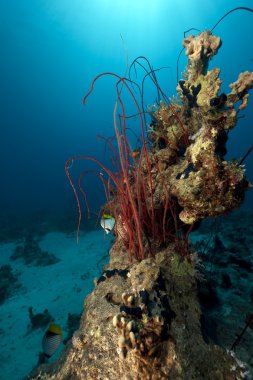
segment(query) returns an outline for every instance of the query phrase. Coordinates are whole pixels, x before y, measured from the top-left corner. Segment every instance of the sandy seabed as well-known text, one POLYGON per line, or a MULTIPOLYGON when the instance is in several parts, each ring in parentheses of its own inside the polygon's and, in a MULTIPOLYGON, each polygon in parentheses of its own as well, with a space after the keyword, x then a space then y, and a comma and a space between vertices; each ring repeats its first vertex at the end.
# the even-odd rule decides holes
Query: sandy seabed
MULTIPOLYGON (((0 307, 0 339, 1 343, 0 362, 0 380, 22 380, 38 362, 38 355, 42 350, 41 344, 45 328, 31 329, 28 308, 32 307, 34 314, 43 313, 46 308, 53 317, 55 322, 61 326, 64 336, 68 336, 67 326, 68 314, 81 314, 83 310, 83 300, 90 293, 94 286, 94 278, 99 276, 106 259, 110 245, 111 237, 105 237, 101 230, 81 234, 78 245, 76 244, 75 235, 68 235, 61 233, 49 233, 42 238, 39 243, 41 249, 55 255, 60 261, 52 265, 44 266, 25 265, 22 260, 9 261, 19 241, 0 245, 0 266, 10 264, 20 286, 11 297, 6 300, 0 307)), ((62 344, 51 360, 54 360, 63 348, 62 344)))

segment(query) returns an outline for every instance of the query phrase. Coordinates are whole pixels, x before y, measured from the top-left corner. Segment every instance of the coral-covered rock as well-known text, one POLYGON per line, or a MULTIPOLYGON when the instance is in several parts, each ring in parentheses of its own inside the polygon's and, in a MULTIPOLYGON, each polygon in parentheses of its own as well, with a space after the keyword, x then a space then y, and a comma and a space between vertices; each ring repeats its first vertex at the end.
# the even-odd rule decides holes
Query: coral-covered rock
MULTIPOLYGON (((194 267, 185 259, 180 259, 172 246, 151 259, 145 259, 140 264, 136 262, 121 269, 129 271, 127 277, 122 276, 110 266, 106 269, 116 274, 99 283, 87 299, 85 303, 85 311, 79 329, 68 344, 61 358, 53 365, 44 365, 30 375, 29 379, 37 380, 70 379, 80 380, 103 379, 114 380, 123 379, 134 380, 153 379, 199 379, 204 378, 208 380, 241 378, 240 368, 234 358, 216 346, 206 344, 202 337, 200 325, 200 309, 197 297, 197 290, 194 267)), ((112 260, 117 253, 115 247, 111 251, 112 260)))
MULTIPOLYGON (((113 209, 116 222, 115 230, 117 241, 111 251, 110 263, 96 283, 94 291, 88 296, 79 328, 56 363, 40 367, 28 378, 34 380, 60 380, 71 379, 75 380, 108 379, 142 380, 146 379, 197 380, 242 379, 244 375, 235 358, 215 345, 204 343, 201 327, 201 315, 197 292, 196 278, 200 278, 196 256, 189 250, 187 239, 193 224, 206 217, 226 214, 241 204, 248 186, 244 166, 237 160, 225 161, 227 132, 236 125, 238 112, 247 105, 248 92, 252 87, 253 73, 243 73, 233 85, 231 94, 220 94, 221 81, 219 77, 220 71, 216 68, 208 71, 209 60, 216 54, 221 44, 221 39, 207 31, 195 36, 189 36, 184 41, 188 58, 187 71, 177 87, 179 97, 152 107, 152 121, 147 135, 152 148, 148 152, 145 141, 139 158, 133 161, 133 166, 125 167, 124 154, 121 154, 122 176, 117 188, 111 192, 107 207, 109 211, 113 209), (239 101, 243 101, 238 111, 235 104, 239 101), (180 240, 180 232, 184 238, 180 240)), ((223 286, 230 287, 229 280, 224 277, 223 286)), ((120 137, 118 144, 122 148, 120 137)))
POLYGON ((238 80, 230 85, 230 87, 232 91, 228 96, 228 98, 227 105, 231 107, 238 101, 240 100, 241 102, 239 109, 244 109, 248 104, 248 99, 249 95, 248 92, 253 86, 253 73, 248 71, 247 71, 240 74, 238 80))
POLYGON ((218 37, 212 35, 210 31, 205 31, 196 36, 191 35, 184 39, 183 45, 186 49, 186 54, 189 60, 187 70, 188 80, 192 81, 199 75, 203 73, 204 69, 205 69, 209 59, 213 58, 213 55, 217 54, 218 50, 221 45, 221 39, 218 37))
POLYGON ((221 70, 214 68, 208 72, 208 62, 217 52, 221 44, 220 38, 214 36, 209 32, 204 32, 196 36, 190 36, 183 41, 189 59, 185 79, 180 81, 177 90, 181 100, 181 104, 177 101, 167 105, 161 103, 160 107, 153 107, 153 118, 157 121, 155 131, 160 136, 167 136, 167 145, 161 149, 154 141, 157 173, 154 177, 154 196, 156 207, 162 204, 168 195, 177 200, 179 207, 178 213, 181 221, 187 224, 192 224, 205 217, 225 214, 235 208, 239 207, 244 198, 244 194, 249 185, 246 179, 244 166, 238 161, 226 161, 224 157, 226 153, 227 131, 233 128, 236 124, 238 112, 247 105, 248 97, 248 91, 252 88, 253 78, 253 73, 247 72, 240 74, 238 80, 230 85, 232 92, 227 95, 223 93, 219 95, 221 83, 219 76, 221 70), (167 149, 171 152, 172 148, 179 158, 173 162, 168 160, 166 165, 167 149), (238 111, 235 106, 238 101, 242 102, 238 111))

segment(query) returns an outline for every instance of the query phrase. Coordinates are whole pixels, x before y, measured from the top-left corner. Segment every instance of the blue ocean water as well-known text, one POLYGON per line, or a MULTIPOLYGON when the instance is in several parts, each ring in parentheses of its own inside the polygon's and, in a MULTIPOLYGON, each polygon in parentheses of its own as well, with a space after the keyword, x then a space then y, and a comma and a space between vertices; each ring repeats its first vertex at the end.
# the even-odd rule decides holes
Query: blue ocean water
MULTIPOLYGON (((68 210, 76 207, 72 192, 65 175, 64 164, 69 157, 77 155, 91 155, 103 160, 104 145, 95 139, 98 134, 108 137, 114 135, 112 114, 115 100, 115 78, 102 78, 84 107, 81 102, 95 75, 108 70, 123 76, 126 64, 125 47, 127 47, 130 62, 139 55, 147 56, 154 68, 169 66, 166 70, 157 73, 159 83, 169 96, 175 94, 176 80, 176 60, 182 45, 183 32, 193 27, 201 30, 213 27, 221 16, 234 7, 242 6, 242 1, 183 1, 117 1, 95 0, 91 2, 78 0, 57 0, 51 1, 39 0, 9 1, 0 3, 0 25, 1 57, 0 64, 1 86, 0 96, 1 128, 0 150, 1 160, 1 187, 0 208, 4 215, 24 215, 35 212, 64 213, 68 210)), ((253 69, 253 58, 251 44, 253 14, 242 10, 231 14, 220 23, 214 33, 222 37, 223 45, 213 62, 214 67, 220 67, 224 90, 228 90, 228 84, 236 80, 240 71, 253 69)), ((238 126, 231 132, 228 146, 229 156, 242 157, 253 142, 252 121, 252 107, 253 101, 251 96, 248 108, 242 112, 245 118, 239 120, 238 126)), ((84 182, 92 209, 98 209, 104 198, 94 177, 90 175, 84 182)), ((253 160, 252 154, 247 160, 248 177, 253 180, 252 164, 253 160)), ((184 54, 180 58, 179 72, 183 71, 187 61, 184 54)), ((81 164, 82 170, 94 169, 88 161, 81 164)), ((155 100, 146 91, 146 102, 150 104, 155 100)), ((252 197, 248 192, 246 200, 251 207, 252 197)), ((243 6, 252 6, 251 0, 244 0, 243 6)))
MULTIPOLYGON (((111 72, 123 76, 127 65, 140 55, 148 58, 154 68, 167 67, 157 73, 158 83, 169 97, 176 95, 177 75, 177 61, 185 31, 195 27, 200 30, 211 29, 226 12, 238 6, 252 7, 252 0, 231 0, 227 2, 220 0, 136 0, 88 0, 9 0, 0 2, 0 155, 1 169, 0 192, 0 230, 6 228, 7 233, 15 229, 14 237, 19 236, 17 229, 31 218, 33 222, 57 219, 64 221, 64 229, 76 230, 78 213, 75 197, 64 170, 66 160, 70 157, 85 155, 95 157, 106 165, 110 165, 105 153, 105 144, 97 139, 97 134, 109 138, 114 135, 113 112, 116 99, 115 84, 117 80, 110 76, 102 77, 95 85, 94 90, 83 107, 82 99, 89 90, 95 76, 104 72, 111 72)), ((240 72, 253 69, 252 35, 253 31, 253 13, 240 10, 229 15, 215 28, 214 34, 222 38, 222 46, 210 65, 221 69, 222 91, 228 92, 230 83, 236 81, 240 72)), ((237 127, 229 134, 227 158, 241 158, 253 144, 253 100, 251 91, 248 107, 242 111, 237 127)), ((83 178, 83 186, 86 191, 91 211, 96 213, 105 200, 103 189, 97 177, 91 174, 83 178)), ((75 180, 82 171, 101 169, 89 160, 74 161, 69 171, 75 180)), ((145 91, 145 105, 154 103, 156 96, 155 88, 146 80, 145 91)), ((245 161, 248 179, 253 183, 253 152, 245 161)), ((246 193, 243 209, 253 212, 253 190, 246 193)), ((179 74, 183 72, 187 63, 184 52, 179 60, 179 74)), ((230 227, 233 233, 241 223, 235 216, 230 227)), ((82 227, 84 230, 87 222, 84 202, 82 227)), ((127 97, 126 106, 130 111, 133 107, 132 100, 127 97)), ((36 363, 34 351, 29 370, 36 363)), ((90 270, 90 287, 94 284, 90 270)), ((91 241, 88 249, 92 252, 93 246, 91 241)), ((38 352, 40 349, 40 336, 38 336, 38 352)), ((244 289, 250 289, 246 282, 244 289)), ((73 246, 77 250, 73 236, 73 246)), ((100 261, 100 256, 93 261, 100 261)), ((237 329, 243 325, 241 321, 237 329)))

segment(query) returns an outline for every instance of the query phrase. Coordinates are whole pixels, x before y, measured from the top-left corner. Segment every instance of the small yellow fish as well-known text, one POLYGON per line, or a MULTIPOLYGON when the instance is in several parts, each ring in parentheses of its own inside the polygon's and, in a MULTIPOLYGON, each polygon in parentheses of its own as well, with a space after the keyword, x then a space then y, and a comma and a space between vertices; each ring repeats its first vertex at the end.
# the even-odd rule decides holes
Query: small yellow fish
POLYGON ((63 334, 61 328, 57 325, 54 323, 52 323, 47 330, 44 335, 42 342, 42 346, 44 354, 46 358, 49 358, 55 353, 62 341, 63 334))
POLYGON ((108 234, 113 230, 115 223, 115 219, 111 216, 108 214, 103 214, 100 223, 101 227, 104 229, 107 234, 108 234))
POLYGON ((103 214, 102 217, 102 219, 110 219, 113 217, 111 215, 107 214, 103 214))

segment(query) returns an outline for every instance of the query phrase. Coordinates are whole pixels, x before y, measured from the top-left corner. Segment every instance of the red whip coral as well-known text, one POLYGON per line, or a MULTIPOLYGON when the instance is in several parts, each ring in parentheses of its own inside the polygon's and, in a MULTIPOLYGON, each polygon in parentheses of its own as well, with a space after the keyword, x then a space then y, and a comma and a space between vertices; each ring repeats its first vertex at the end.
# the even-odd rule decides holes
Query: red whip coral
MULTIPOLYGON (((111 141, 102 137, 113 155, 113 161, 117 171, 110 170, 94 157, 86 156, 79 156, 70 158, 66 163, 65 168, 66 173, 74 192, 78 206, 79 216, 77 235, 77 240, 79 232, 82 214, 80 203, 76 188, 72 181, 69 172, 70 163, 75 160, 84 159, 90 160, 96 162, 103 170, 107 176, 107 179, 97 173, 103 184, 106 195, 107 203, 104 207, 104 210, 114 216, 116 220, 116 225, 115 230, 117 238, 117 243, 127 247, 130 258, 134 257, 139 260, 148 255, 153 255, 162 243, 166 243, 169 240, 174 239, 178 228, 178 224, 176 208, 176 202, 168 194, 164 196, 164 201, 158 208, 154 206, 154 200, 153 175, 157 173, 160 169, 154 161, 154 157, 148 149, 149 142, 145 134, 143 117, 143 113, 139 105, 135 95, 130 85, 135 86, 134 82, 127 78, 123 78, 113 73, 108 72, 98 75, 93 81, 89 91, 83 100, 83 105, 93 90, 96 81, 100 78, 107 75, 113 76, 117 79, 116 88, 117 98, 114 109, 114 127, 117 144, 117 152, 111 141), (122 98, 122 88, 118 89, 120 84, 130 95, 133 100, 139 119, 141 138, 141 146, 137 155, 131 148, 127 138, 127 126, 126 124, 128 117, 125 113, 125 109, 122 98), (120 107, 119 124, 117 117, 118 106, 120 107)), ((88 206, 85 192, 80 185, 81 180, 79 177, 79 188, 84 195, 87 208, 88 206)), ((171 104, 171 113, 174 114, 176 119, 179 119, 171 104)))
MULTIPOLYGON (((204 32, 196 36, 191 36, 183 41, 187 47, 188 65, 184 80, 180 80, 177 89, 179 97, 170 100, 161 89, 157 81, 154 70, 148 64, 148 70, 141 64, 146 72, 140 88, 132 79, 109 72, 102 73, 93 80, 89 91, 83 100, 83 105, 92 92, 97 79, 108 75, 116 78, 116 101, 113 114, 113 118, 117 149, 113 145, 112 140, 103 138, 113 157, 113 166, 115 170, 111 170, 95 158, 88 156, 71 157, 66 163, 65 170, 76 197, 79 212, 78 235, 81 218, 81 209, 77 191, 70 177, 69 170, 70 162, 79 159, 95 161, 108 178, 97 174, 101 180, 105 190, 107 202, 103 207, 104 212, 113 216, 115 220, 116 243, 119 248, 126 247, 130 258, 141 260, 150 255, 155 255, 158 250, 172 242, 176 242, 179 255, 189 255, 187 244, 189 233, 197 222, 206 217, 222 215, 239 206, 243 199, 245 191, 248 187, 248 182, 245 177, 245 170, 240 161, 229 162, 224 159, 228 131, 235 126, 238 112, 247 105, 248 91, 252 88, 253 80, 252 72, 241 73, 237 81, 231 85, 232 90, 230 94, 219 94, 221 82, 218 68, 207 71, 209 61, 218 50, 221 44, 220 39, 209 32, 204 32), (133 117, 126 114, 122 95, 125 90, 133 102, 139 122, 141 147, 135 151, 131 148, 127 134, 129 128, 127 123, 133 117), (144 111, 143 90, 144 79, 149 76, 156 87, 160 101, 151 107, 149 112, 144 111), (146 117, 147 113, 152 119, 146 134, 146 117), (139 90, 141 107, 138 102, 135 89, 139 90), (237 111, 235 104, 239 101, 243 102, 237 111)), ((86 198, 86 194, 79 180, 79 188, 86 198)))

